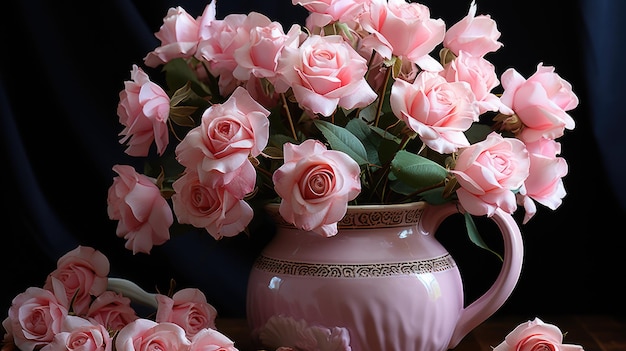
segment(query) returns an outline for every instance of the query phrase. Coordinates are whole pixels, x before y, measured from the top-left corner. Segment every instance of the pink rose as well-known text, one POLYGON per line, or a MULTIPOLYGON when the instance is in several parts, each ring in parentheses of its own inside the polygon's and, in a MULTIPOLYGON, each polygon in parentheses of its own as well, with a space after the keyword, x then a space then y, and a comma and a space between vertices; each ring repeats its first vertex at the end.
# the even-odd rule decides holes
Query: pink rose
POLYGON ((444 40, 445 30, 445 22, 441 19, 430 19, 430 11, 428 7, 422 4, 400 0, 373 0, 369 2, 368 8, 359 19, 361 26, 370 34, 363 39, 363 45, 376 51, 387 60, 393 56, 405 57, 425 70, 438 71, 442 68, 440 63, 429 54, 444 40))
POLYGON ((536 208, 532 199, 553 210, 560 206, 566 194, 562 179, 568 172, 568 166, 565 159, 557 156, 560 152, 560 144, 553 140, 545 139, 541 139, 535 142, 526 144, 526 147, 529 152, 530 160, 530 164, 529 175, 524 184, 523 190, 517 195, 518 199, 518 203, 523 204, 525 209, 525 215, 523 223, 527 223, 536 212, 536 208))
POLYGON ((48 344, 53 341, 54 335, 60 332, 63 320, 68 314, 67 308, 57 298, 51 291, 36 287, 29 287, 26 291, 17 295, 13 300, 8 312, 8 318, 3 321, 3 327, 11 332, 16 346, 22 351, 32 351, 48 344))
POLYGON ((528 176, 530 163, 528 153, 523 142, 514 138, 505 138, 496 132, 492 132, 482 141, 460 150, 454 169, 450 171, 455 175, 460 187, 456 193, 461 204, 468 213, 478 216, 483 215, 492 216, 498 207, 511 215, 517 208, 514 191, 520 188, 528 176))
POLYGON ((186 58, 194 56, 196 52, 199 40, 199 23, 188 13, 181 6, 169 9, 158 32, 154 34, 158 38, 162 44, 144 58, 144 63, 148 66, 153 68, 170 61, 175 58, 186 58))
POLYGON ((117 108, 117 113, 120 123, 126 127, 119 134, 123 136, 119 143, 129 143, 125 151, 130 156, 147 156, 152 142, 155 141, 159 155, 163 154, 169 142, 169 132, 167 124, 170 108, 170 99, 164 90, 156 84, 150 81, 148 75, 136 65, 132 66, 131 77, 132 81, 126 81, 124 90, 119 93, 119 102, 117 108))
POLYGON ((120 175, 113 178, 113 183, 108 191, 107 206, 108 215, 110 219, 119 221, 116 231, 116 235, 127 240, 125 246, 135 254, 138 252, 149 253, 153 245, 161 245, 170 239, 169 228, 173 222, 173 215, 168 203, 161 195, 159 188, 155 184, 154 179, 138 173, 131 166, 123 165, 115 165, 112 169, 120 175))
POLYGON ((448 63, 440 74, 445 77, 448 82, 463 81, 468 82, 475 96, 479 115, 488 111, 499 111, 506 114, 514 113, 507 107, 502 104, 499 97, 490 92, 500 84, 495 71, 495 66, 482 57, 471 56, 462 50, 456 58, 448 63))
POLYGON ((564 129, 574 129, 575 123, 572 117, 565 112, 574 109, 578 104, 579 100, 572 90, 571 84, 564 80, 554 72, 554 67, 544 66, 540 63, 537 67, 537 71, 527 80, 512 68, 505 71, 501 76, 501 80, 504 91, 501 97, 502 103, 511 108, 523 123, 523 127, 518 137, 525 142, 533 142, 542 138, 553 139, 560 137, 564 134, 564 129))
POLYGON ((284 54, 281 58, 279 71, 282 77, 275 84, 277 92, 283 92, 291 87, 297 101, 304 109, 327 116, 333 114, 338 105, 347 109, 367 106, 378 97, 364 78, 367 71, 367 61, 339 35, 331 35, 327 36, 311 35, 296 49, 289 47, 284 47, 284 54))
POLYGON ((167 322, 159 323, 146 319, 140 318, 125 326, 117 335, 115 341, 115 351, 146 351, 150 350, 169 351, 181 351, 188 350, 190 343, 185 334, 185 330, 177 324, 167 322))
POLYGON ((105 291, 94 299, 89 308, 86 315, 89 318, 103 325, 108 329, 114 331, 118 331, 127 324, 138 318, 136 311, 132 308, 130 299, 114 291, 105 291))
POLYGON ((206 297, 199 289, 193 288, 186 288, 176 292, 171 298, 165 295, 157 294, 156 298, 158 303, 158 307, 155 320, 157 322, 171 322, 177 324, 185 329, 187 337, 191 339, 195 335, 202 330, 206 328, 215 328, 215 319, 217 315, 217 311, 212 305, 207 302, 206 297))
POLYGON ((175 193, 172 197, 173 207, 179 222, 193 225, 198 228, 203 228, 216 239, 234 236, 242 232, 252 219, 253 211, 249 204, 240 198, 233 195, 223 187, 217 187, 209 186, 201 182, 196 172, 187 172, 172 184, 175 193))
POLYGON ((308 139, 299 145, 288 143, 284 144, 284 164, 275 171, 272 178, 276 192, 282 199, 279 209, 281 216, 288 222, 303 230, 316 232, 325 236, 334 236, 337 232, 337 222, 343 218, 347 209, 347 203, 355 198, 361 190, 359 165, 351 158, 342 152, 327 149, 322 143, 313 139, 308 139))
POLYGON ((356 21, 358 15, 364 11, 364 5, 367 0, 292 0, 292 4, 302 6, 309 11, 309 15, 306 20, 306 24, 309 29, 322 28, 330 23, 338 21, 351 24, 356 21))
POLYGON ((472 0, 468 15, 448 29, 444 37, 443 45, 457 55, 463 50, 472 56, 481 57, 488 53, 497 51, 503 44, 498 41, 501 34, 497 28, 496 22, 488 15, 482 15, 476 16, 477 6, 472 0))
POLYGON ((545 323, 537 317, 535 319, 519 325, 505 337, 504 341, 493 349, 493 351, 532 351, 536 350, 563 351, 583 351, 582 347, 578 345, 567 344, 563 344, 563 334, 557 326, 545 323))
POLYGON ((54 291, 53 280, 60 282, 67 297, 67 301, 72 303, 70 310, 79 315, 85 313, 88 309, 93 297, 101 294, 107 289, 107 277, 109 273, 109 262, 106 256, 101 252, 90 247, 80 246, 68 252, 58 259, 57 264, 57 268, 47 276, 43 289, 54 291))
POLYGON ((56 334, 53 341, 41 349, 41 351, 112 351, 112 339, 107 329, 102 325, 90 321, 84 318, 72 315, 69 315, 64 318, 62 326, 61 332, 56 334))
POLYGON ((271 22, 269 18, 256 12, 252 12, 247 16, 255 18, 254 22, 255 26, 250 29, 249 36, 249 40, 236 50, 234 51, 233 55, 237 65, 233 71, 233 75, 237 80, 246 81, 252 76, 259 78, 267 78, 271 81, 277 75, 278 63, 283 47, 288 46, 297 48, 299 44, 299 38, 302 33, 299 25, 293 25, 287 34, 284 33, 282 26, 279 22, 271 22))
POLYGON ((191 340, 191 346, 189 351, 206 351, 210 350, 223 351, 237 351, 238 349, 234 346, 234 342, 226 336, 214 329, 206 328, 199 331, 191 340))
MULTIPOLYGON (((213 35, 211 28, 212 23, 216 21, 216 0, 211 0, 205 7, 201 16, 199 16, 196 20, 198 23, 199 28, 198 37, 200 41, 205 40, 213 35)), ((200 57, 196 54, 196 58, 200 59, 200 57)))
POLYGON ((176 157, 179 163, 188 168, 197 170, 201 182, 213 187, 220 187, 231 182, 238 174, 234 172, 240 169, 247 162, 249 156, 257 157, 267 144, 269 137, 269 111, 250 97, 249 93, 243 87, 238 87, 224 104, 214 104, 203 113, 200 126, 189 131, 185 137, 176 148, 176 157), (222 173, 222 177, 207 176, 213 172, 222 173))
POLYGON ((454 152, 460 147, 470 146, 464 132, 471 126, 473 122, 478 120, 478 109, 475 103, 475 97, 468 83, 462 82, 447 82, 445 78, 434 72, 422 71, 412 84, 397 78, 391 88, 390 103, 393 113, 400 119, 406 123, 407 127, 416 132, 421 140, 430 148, 440 153, 449 153, 454 152))
POLYGON ((222 20, 214 20, 206 23, 201 29, 201 39, 198 45, 196 56, 199 60, 207 62, 211 74, 215 77, 219 77, 218 83, 219 87, 219 91, 222 96, 227 96, 233 92, 240 82, 232 75, 237 65, 234 56, 234 52, 248 42, 250 29, 256 26, 255 20, 259 20, 257 16, 250 17, 243 14, 229 14, 222 20))

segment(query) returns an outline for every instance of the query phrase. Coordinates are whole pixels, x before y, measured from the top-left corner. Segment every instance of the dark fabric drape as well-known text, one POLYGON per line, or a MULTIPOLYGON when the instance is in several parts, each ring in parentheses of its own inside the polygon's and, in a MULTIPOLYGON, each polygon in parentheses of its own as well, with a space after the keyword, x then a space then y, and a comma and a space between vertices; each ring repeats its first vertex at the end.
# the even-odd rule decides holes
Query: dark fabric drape
MULTIPOLYGON (((121 129, 115 111, 123 81, 128 79, 132 63, 142 64, 142 57, 159 44, 154 35, 169 7, 181 5, 193 16, 201 15, 206 1, 142 1, 120 0, 89 2, 31 0, 8 2, 3 8, 4 19, 0 25, 0 94, 2 165, 2 245, 0 311, 6 311, 13 296, 32 286, 40 286, 61 255, 80 244, 100 249, 111 260, 111 275, 131 279, 147 289, 166 292, 172 279, 180 287, 194 286, 202 289, 221 316, 244 316, 247 273, 257 253, 272 233, 266 222, 254 226, 250 236, 242 235, 217 242, 202 232, 187 233, 153 249, 151 255, 133 255, 115 235, 115 224, 106 216, 106 193, 114 175, 110 167, 118 163, 140 166, 139 161, 124 154, 117 135, 121 129)), ((618 84, 625 74, 620 62, 624 30, 618 21, 625 12, 619 0, 583 0, 565 4, 552 0, 516 2, 478 1, 478 14, 489 14, 498 22, 505 47, 490 57, 500 72, 513 65, 525 76, 531 75, 539 62, 557 67, 557 72, 572 83, 582 103, 572 114, 578 125, 563 138, 563 154, 571 169, 564 181, 568 194, 556 212, 540 207, 537 216, 522 228, 528 254, 520 283, 502 312, 534 313, 624 311, 624 302, 614 301, 619 297, 615 273, 626 268, 619 255, 623 249, 625 198, 623 154, 626 148, 619 124, 623 119, 618 103, 626 99, 618 84)), ((304 22, 305 11, 285 0, 251 2, 233 0, 217 2, 218 17, 256 10, 285 25, 304 22)), ((497 271, 490 255, 464 258, 465 235, 441 235, 458 257, 466 282, 477 285, 468 289, 468 297, 478 294, 497 271)), ((423 1, 432 9, 432 15, 452 23, 466 15, 469 2, 423 1)), ((444 223, 445 230, 459 223, 444 223)), ((462 234, 463 226, 453 229, 462 234)))
POLYGON ((622 59, 626 53, 626 49, 623 44, 626 40, 626 23, 622 20, 626 14, 626 5, 623 1, 603 0, 587 0, 582 3, 582 8, 585 30, 582 34, 586 44, 583 50, 585 54, 585 75, 589 90, 589 106, 594 136, 598 143, 602 159, 612 185, 612 190, 616 193, 622 208, 626 208, 626 167, 623 162, 626 149, 624 138, 621 134, 623 124, 626 114, 622 106, 626 92, 623 85, 626 80, 626 70, 623 64, 622 59))

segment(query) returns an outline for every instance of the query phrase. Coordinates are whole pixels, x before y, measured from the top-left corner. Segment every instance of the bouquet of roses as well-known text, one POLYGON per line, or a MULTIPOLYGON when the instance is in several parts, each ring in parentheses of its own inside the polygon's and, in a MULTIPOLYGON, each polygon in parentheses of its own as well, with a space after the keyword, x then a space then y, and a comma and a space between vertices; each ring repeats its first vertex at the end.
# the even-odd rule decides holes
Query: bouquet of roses
POLYGON ((215 0, 208 4, 202 14, 195 18, 180 7, 170 8, 156 36, 162 44, 143 58, 147 70, 161 68, 166 81, 156 84, 141 66, 133 65, 130 80, 125 82, 117 112, 123 128, 120 135, 127 154, 148 159, 141 173, 129 166, 114 165, 115 177, 108 196, 108 217, 118 221, 117 235, 126 239, 126 247, 134 252, 146 252, 168 240, 173 223, 201 228, 217 239, 245 232, 254 215, 254 209, 268 202, 280 202, 281 217, 301 229, 332 237, 349 204, 382 204, 423 201, 433 204, 456 201, 464 211, 470 238, 483 247, 471 216, 491 216, 499 208, 510 215, 523 206, 525 224, 536 212, 537 203, 556 210, 566 193, 561 179, 569 172, 557 140, 576 125, 568 112, 579 104, 570 84, 555 73, 555 68, 538 63, 536 72, 526 79, 512 67, 499 75, 487 56, 502 47, 496 23, 489 15, 477 15, 477 6, 473 1, 466 16, 448 28, 444 20, 432 18, 427 6, 404 0, 292 0, 309 11, 305 26, 294 24, 287 28, 260 13, 232 14, 217 20, 215 0))

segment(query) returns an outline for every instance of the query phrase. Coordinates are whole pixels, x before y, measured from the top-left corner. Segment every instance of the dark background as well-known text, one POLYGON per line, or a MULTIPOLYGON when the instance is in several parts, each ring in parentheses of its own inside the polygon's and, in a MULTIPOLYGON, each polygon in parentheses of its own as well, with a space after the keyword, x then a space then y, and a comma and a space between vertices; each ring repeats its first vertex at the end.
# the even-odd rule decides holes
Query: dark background
MULTIPOLYGON (((143 1, 117 0, 92 2, 46 1, 7 1, 0 26, 0 115, 2 186, 0 319, 10 305, 11 299, 29 286, 40 286, 61 255, 79 245, 91 246, 105 253, 111 262, 111 275, 132 279, 148 290, 167 290, 171 278, 181 287, 192 286, 201 288, 222 317, 244 317, 247 272, 259 249, 271 235, 271 227, 264 223, 256 224, 250 237, 242 235, 216 243, 208 234, 190 233, 153 249, 151 255, 133 254, 124 248, 124 241, 114 235, 116 223, 107 219, 106 194, 114 175, 110 167, 118 163, 140 166, 139 161, 125 155, 117 135, 122 128, 115 113, 119 94, 134 62, 142 66, 142 58, 159 44, 153 33, 157 31, 169 7, 181 5, 194 17, 201 14, 206 1, 143 1)), ((498 313, 518 313, 530 317, 554 313, 607 313, 623 316, 626 311, 623 293, 626 196, 624 156, 626 149, 623 104, 626 95, 620 83, 626 79, 623 62, 624 25, 619 23, 626 12, 621 0, 585 0, 565 2, 554 0, 505 1, 478 0, 478 14, 490 14, 498 23, 504 48, 488 57, 501 72, 513 66, 527 78, 540 62, 555 67, 557 72, 572 84, 581 104, 571 114, 578 124, 562 138, 562 153, 571 170, 564 180, 567 193, 562 206, 554 212, 539 205, 538 214, 523 228, 526 254, 521 280, 510 299, 498 313)), ((469 300, 482 292, 498 271, 498 261, 491 255, 469 246, 460 219, 444 222, 441 237, 461 266, 469 300)), ((288 0, 238 1, 218 1, 218 20, 230 13, 246 13, 255 9, 288 28, 292 22, 304 23, 305 11, 288 0)), ((466 15, 470 1, 431 1, 424 1, 431 9, 432 17, 441 17, 450 25, 466 15)), ((498 237, 488 222, 477 221, 485 238, 497 244, 498 237)))

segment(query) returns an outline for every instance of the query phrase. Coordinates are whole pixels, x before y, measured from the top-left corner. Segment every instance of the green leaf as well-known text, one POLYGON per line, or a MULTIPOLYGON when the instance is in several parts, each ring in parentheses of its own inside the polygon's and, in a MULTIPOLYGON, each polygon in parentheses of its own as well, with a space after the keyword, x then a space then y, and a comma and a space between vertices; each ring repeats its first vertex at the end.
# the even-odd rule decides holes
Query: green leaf
POLYGON ((400 180, 417 190, 432 187, 443 183, 449 173, 444 167, 426 158, 401 149, 396 154, 391 163, 391 172, 400 180))
POLYGON ((437 205, 443 204, 453 200, 456 197, 444 197, 444 186, 439 187, 425 191, 420 194, 422 199, 430 204, 437 205))
POLYGON ((366 165, 369 163, 367 157, 367 152, 361 141, 353 134, 346 129, 335 125, 329 122, 317 119, 314 122, 317 128, 321 131, 333 150, 342 151, 351 157, 360 165, 366 165))
POLYGON ((498 257, 502 261, 501 255, 489 248, 480 235, 474 222, 472 215, 466 212, 465 211, 464 215, 467 232, 470 239, 475 245, 492 253, 498 257))
POLYGON ((340 22, 335 22, 335 24, 334 24, 342 35, 346 37, 349 41, 353 41, 354 39, 352 32, 352 30, 346 23, 340 22))
POLYGON ((392 161, 396 154, 399 148, 399 141, 396 141, 388 139, 381 139, 380 146, 378 150, 378 156, 382 164, 387 164, 392 161))
POLYGON ((417 190, 414 188, 409 186, 405 183, 397 180, 393 174, 389 174, 390 182, 389 188, 394 192, 402 195, 407 196, 414 194, 417 190))
POLYGON ((291 143, 295 144, 299 144, 299 142, 295 140, 291 137, 283 134, 271 134, 269 139, 270 143, 270 145, 272 145, 282 150, 284 144, 288 142, 291 143))
POLYGON ((373 126, 369 126, 373 133, 377 134, 381 139, 377 150, 378 156, 379 161, 380 159, 381 165, 386 164, 392 160, 399 148, 399 146, 402 140, 394 135, 378 127, 373 126))
POLYGON ((370 127, 366 122, 361 119, 356 118, 351 120, 347 123, 346 128, 349 131, 359 139, 362 143, 367 153, 367 158, 370 164, 381 165, 379 158, 379 151, 382 138, 378 134, 374 133, 370 127))
POLYGON ((176 124, 181 126, 190 127, 195 127, 195 121, 190 116, 199 108, 195 106, 172 106, 170 110, 169 118, 176 124))
POLYGON ((359 110, 358 117, 360 119, 371 122, 375 120, 375 116, 377 111, 377 101, 359 110))
POLYGON ((173 94, 170 99, 170 105, 175 106, 179 105, 180 103, 189 98, 191 94, 193 94, 190 83, 188 82, 182 87, 176 90, 173 94))
POLYGON ((391 132, 378 127, 373 126, 369 126, 369 127, 373 132, 377 134, 382 138, 392 141, 399 145, 401 143, 402 139, 398 137, 394 134, 391 132))
POLYGON ((198 79, 199 78, 183 58, 177 58, 166 63, 163 68, 166 74, 166 81, 169 88, 175 90, 183 87, 190 82, 191 84, 191 88, 198 94, 202 96, 212 95, 208 87, 198 79))

